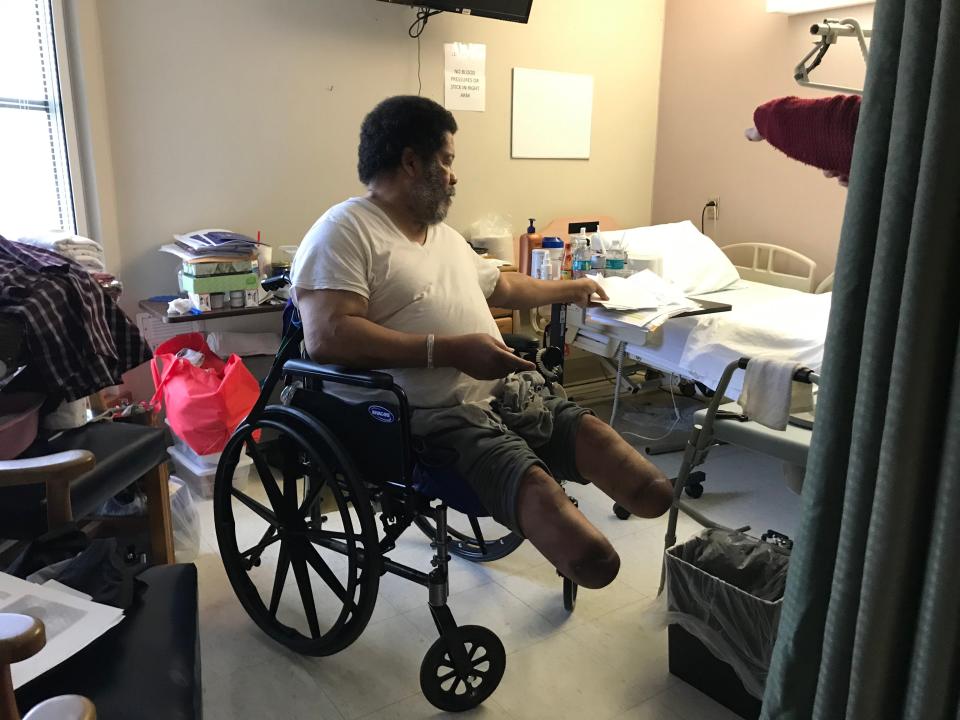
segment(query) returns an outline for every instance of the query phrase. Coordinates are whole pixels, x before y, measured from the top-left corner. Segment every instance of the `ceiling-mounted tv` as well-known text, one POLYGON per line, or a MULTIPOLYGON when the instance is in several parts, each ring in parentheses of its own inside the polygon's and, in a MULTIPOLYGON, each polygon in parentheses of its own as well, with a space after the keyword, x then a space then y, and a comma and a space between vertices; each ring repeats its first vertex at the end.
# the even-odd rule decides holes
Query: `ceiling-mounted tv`
POLYGON ((436 10, 468 14, 497 19, 523 23, 528 22, 533 0, 383 0, 381 1, 418 7, 424 7, 436 10))

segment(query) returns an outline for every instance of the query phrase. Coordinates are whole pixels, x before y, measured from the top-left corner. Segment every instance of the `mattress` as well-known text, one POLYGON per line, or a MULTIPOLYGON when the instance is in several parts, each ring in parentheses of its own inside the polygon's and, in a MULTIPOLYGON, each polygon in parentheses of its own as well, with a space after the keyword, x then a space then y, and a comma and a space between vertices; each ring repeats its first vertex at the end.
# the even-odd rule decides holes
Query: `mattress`
MULTIPOLYGON (((724 369, 729 363, 741 357, 766 356, 792 360, 818 371, 821 367, 831 300, 830 293, 817 295, 743 280, 735 288, 705 295, 702 299, 731 304, 732 308, 729 312, 670 319, 657 331, 649 332, 640 327, 625 325, 605 325, 588 320, 582 316, 570 318, 571 329, 576 328, 575 346, 612 358, 619 343, 625 341, 627 356, 662 371, 698 381, 711 388, 716 387, 724 369)), ((728 397, 738 397, 742 388, 742 373, 735 373, 727 392, 728 397)))

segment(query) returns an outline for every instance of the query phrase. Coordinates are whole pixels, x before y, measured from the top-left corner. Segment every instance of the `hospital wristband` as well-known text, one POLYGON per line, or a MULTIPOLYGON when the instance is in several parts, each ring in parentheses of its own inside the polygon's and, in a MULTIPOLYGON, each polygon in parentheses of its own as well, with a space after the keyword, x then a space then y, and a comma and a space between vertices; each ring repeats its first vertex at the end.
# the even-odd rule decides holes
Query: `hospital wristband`
POLYGON ((426 339, 427 357, 427 362, 426 366, 429 370, 434 368, 434 354, 435 334, 428 334, 426 339))

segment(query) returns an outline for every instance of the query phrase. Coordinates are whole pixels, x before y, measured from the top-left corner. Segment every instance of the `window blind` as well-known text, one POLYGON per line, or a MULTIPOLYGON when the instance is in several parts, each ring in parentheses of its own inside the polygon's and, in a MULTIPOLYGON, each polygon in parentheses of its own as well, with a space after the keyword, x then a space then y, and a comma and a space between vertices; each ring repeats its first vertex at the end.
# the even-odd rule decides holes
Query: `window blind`
POLYGON ((11 237, 52 230, 76 231, 76 220, 69 173, 51 0, 0 0, 0 234, 11 237))

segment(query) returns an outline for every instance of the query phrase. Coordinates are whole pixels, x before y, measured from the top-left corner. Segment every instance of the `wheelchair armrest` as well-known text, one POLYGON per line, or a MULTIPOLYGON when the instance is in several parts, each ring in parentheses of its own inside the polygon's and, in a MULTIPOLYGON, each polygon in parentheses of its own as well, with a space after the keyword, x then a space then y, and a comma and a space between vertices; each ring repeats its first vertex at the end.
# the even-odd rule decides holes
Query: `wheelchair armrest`
POLYGON ((287 361, 284 365, 284 372, 289 374, 313 377, 318 379, 340 384, 372 389, 389 390, 394 390, 394 381, 392 376, 386 373, 375 371, 356 370, 334 365, 323 365, 305 360, 296 359, 287 361))
POLYGON ((503 335, 504 343, 516 352, 525 353, 535 353, 539 348, 539 342, 523 335, 507 333, 503 335))

